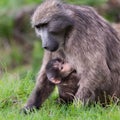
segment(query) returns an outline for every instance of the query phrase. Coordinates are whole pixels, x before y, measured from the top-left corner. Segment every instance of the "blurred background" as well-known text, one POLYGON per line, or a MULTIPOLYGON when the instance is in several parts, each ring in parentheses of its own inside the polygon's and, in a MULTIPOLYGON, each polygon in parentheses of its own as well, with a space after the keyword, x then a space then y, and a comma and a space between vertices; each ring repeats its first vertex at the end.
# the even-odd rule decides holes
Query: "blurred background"
MULTIPOLYGON (((21 75, 19 76, 24 76, 28 70, 32 71, 32 74, 35 75, 40 67, 43 54, 43 50, 41 47, 41 43, 39 39, 35 36, 35 33, 31 26, 30 21, 31 16, 33 13, 35 9, 42 1, 43 0, 0 0, 0 79, 6 73, 8 73, 13 74, 17 72, 21 75)), ((120 33, 120 23, 119 25, 120 19, 120 0, 66 0, 66 2, 81 5, 89 5, 94 7, 98 12, 100 14, 111 23, 114 28, 120 33)))

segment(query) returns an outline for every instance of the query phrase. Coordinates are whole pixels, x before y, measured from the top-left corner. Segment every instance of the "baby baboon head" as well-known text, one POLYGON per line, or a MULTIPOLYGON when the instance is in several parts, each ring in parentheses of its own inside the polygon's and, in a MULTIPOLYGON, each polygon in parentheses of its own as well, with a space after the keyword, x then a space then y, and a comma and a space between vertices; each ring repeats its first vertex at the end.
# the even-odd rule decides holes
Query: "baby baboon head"
POLYGON ((49 61, 46 67, 46 74, 48 78, 48 80, 49 80, 53 83, 57 84, 61 83, 62 79, 63 78, 67 77, 73 70, 69 63, 65 62, 59 58, 55 58, 57 59, 53 59, 49 61))

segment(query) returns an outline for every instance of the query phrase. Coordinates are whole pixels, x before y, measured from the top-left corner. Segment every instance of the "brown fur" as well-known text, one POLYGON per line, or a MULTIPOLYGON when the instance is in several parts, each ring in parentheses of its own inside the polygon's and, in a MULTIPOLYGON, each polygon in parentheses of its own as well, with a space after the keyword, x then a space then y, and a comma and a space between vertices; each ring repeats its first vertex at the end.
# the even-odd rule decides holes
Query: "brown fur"
MULTIPOLYGON (((79 77, 79 87, 75 94, 75 97, 80 100, 84 103, 97 102, 99 97, 100 102, 104 102, 104 92, 108 97, 108 95, 113 96, 120 97, 120 44, 120 40, 115 30, 100 16, 95 12, 95 10, 90 7, 86 6, 78 6, 66 4, 56 2, 48 2, 52 0, 48 0, 39 6, 36 10, 32 18, 32 22, 33 26, 43 23, 47 23, 51 24, 53 22, 52 26, 54 26, 56 30, 58 29, 64 30, 65 28, 66 33, 64 36, 64 44, 61 45, 57 51, 53 52, 49 52, 46 50, 44 54, 43 63, 40 72, 39 72, 35 88, 25 107, 26 108, 32 108, 34 107, 39 108, 47 97, 48 97, 53 90, 54 85, 48 82, 45 71, 45 67, 48 61, 53 58, 58 57, 66 59, 72 66, 76 70, 79 77), (53 21, 54 17, 61 15, 56 25, 53 21), (64 17, 63 24, 59 24, 63 19, 64 17), (72 26, 68 30, 67 26, 72 26), (59 27, 56 26, 59 25, 59 27)), ((74 86, 73 90, 77 86, 74 86)), ((66 89, 63 88, 64 92, 66 89)), ((73 81, 71 82, 75 85, 73 81)), ((56 20, 58 19, 54 19, 54 21, 56 20)))

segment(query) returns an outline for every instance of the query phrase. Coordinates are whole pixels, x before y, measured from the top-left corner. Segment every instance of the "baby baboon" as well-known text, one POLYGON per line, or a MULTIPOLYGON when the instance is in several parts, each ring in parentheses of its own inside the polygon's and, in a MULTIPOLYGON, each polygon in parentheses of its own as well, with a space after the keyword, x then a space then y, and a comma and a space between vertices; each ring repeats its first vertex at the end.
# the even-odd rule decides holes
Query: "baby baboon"
POLYGON ((50 60, 46 66, 46 73, 48 80, 50 80, 52 83, 57 85, 59 93, 59 102, 65 103, 68 102, 66 103, 73 101, 73 100, 75 96, 75 94, 78 88, 78 84, 77 86, 79 79, 77 76, 77 75, 76 71, 72 68, 71 67, 69 63, 65 62, 61 59, 60 58, 56 58, 51 60, 50 60))
POLYGON ((63 81, 61 80, 67 77, 73 73, 74 72, 75 74, 75 70, 71 68, 70 64, 66 62, 65 62, 61 59, 59 58, 54 59, 50 60, 46 66, 46 73, 48 80, 50 80, 52 83, 57 84, 61 83, 63 81))
MULTIPOLYGON (((33 15, 32 20, 32 25, 35 29, 37 35, 41 37, 42 42, 42 46, 45 50, 44 55, 42 66, 37 79, 36 85, 24 109, 39 108, 42 104, 48 97, 53 90, 55 85, 48 80, 46 74, 45 68, 48 61, 54 58, 58 57, 63 58, 76 70, 79 80, 78 84, 78 88, 75 94, 76 98, 84 103, 84 104, 98 101, 98 97, 101 102, 104 97, 103 93, 110 96, 115 96, 120 98, 120 40, 115 30, 111 27, 109 23, 107 22, 99 15, 96 12, 93 8, 87 6, 83 6, 71 5, 63 3, 57 0, 47 0, 41 4, 36 10, 33 15)), ((76 84, 75 85, 73 80, 72 82, 75 88, 76 84)))

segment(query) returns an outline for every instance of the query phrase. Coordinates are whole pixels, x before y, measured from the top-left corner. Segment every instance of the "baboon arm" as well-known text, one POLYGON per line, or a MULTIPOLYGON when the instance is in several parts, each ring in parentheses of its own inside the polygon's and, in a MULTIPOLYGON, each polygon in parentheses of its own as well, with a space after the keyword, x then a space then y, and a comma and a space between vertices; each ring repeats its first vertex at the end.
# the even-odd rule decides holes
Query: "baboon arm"
POLYGON ((45 67, 47 63, 50 59, 51 57, 51 53, 47 51, 45 51, 43 61, 40 72, 39 72, 36 83, 35 87, 32 92, 32 93, 29 98, 24 108, 25 109, 30 109, 30 110, 34 108, 34 107, 38 109, 42 104, 49 96, 54 89, 54 87, 55 85, 49 82, 49 81, 46 76, 45 69, 45 67))
POLYGON ((33 110, 31 109, 35 108, 39 109, 43 102, 47 99, 54 89, 54 87, 55 85, 51 83, 46 79, 43 79, 44 83, 43 81, 42 84, 39 88, 39 86, 35 86, 34 91, 33 89, 32 93, 29 98, 26 105, 25 104, 25 109, 33 110))

